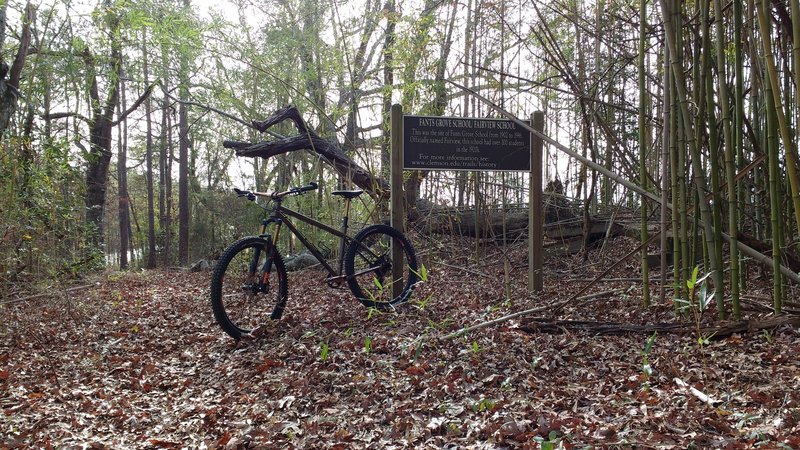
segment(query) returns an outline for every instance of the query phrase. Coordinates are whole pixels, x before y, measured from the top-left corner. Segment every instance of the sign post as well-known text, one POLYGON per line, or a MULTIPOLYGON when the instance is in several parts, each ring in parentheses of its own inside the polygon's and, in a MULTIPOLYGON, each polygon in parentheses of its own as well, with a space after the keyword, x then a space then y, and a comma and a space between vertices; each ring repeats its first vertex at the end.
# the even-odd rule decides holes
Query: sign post
MULTIPOLYGON (((405 233, 405 209, 403 187, 403 156, 404 152, 403 139, 403 122, 402 105, 395 104, 391 106, 390 117, 390 128, 391 132, 390 145, 390 185, 391 195, 390 199, 391 221, 391 226, 401 232, 405 233)), ((402 293, 404 286, 402 282, 395 282, 395 280, 404 280, 403 274, 405 263, 403 259, 403 252, 399 245, 392 243, 392 281, 391 285, 393 298, 399 297, 402 293)))
MULTIPOLYGON (((530 160, 529 201, 529 223, 528 238, 529 262, 528 285, 529 292, 541 292, 543 288, 543 228, 542 205, 542 162, 543 140, 539 135, 534 135, 531 144, 530 160)), ((544 114, 540 110, 533 114, 531 122, 535 131, 543 133, 544 129, 544 114)))

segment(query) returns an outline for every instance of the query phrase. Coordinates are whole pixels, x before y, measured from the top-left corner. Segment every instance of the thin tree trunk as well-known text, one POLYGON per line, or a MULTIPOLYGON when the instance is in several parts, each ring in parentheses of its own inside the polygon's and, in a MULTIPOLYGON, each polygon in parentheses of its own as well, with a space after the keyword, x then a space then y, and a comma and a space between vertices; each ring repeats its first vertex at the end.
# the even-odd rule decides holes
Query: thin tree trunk
MULTIPOLYGON (((727 70, 725 50, 725 34, 722 20, 724 13, 721 0, 713 0, 715 14, 716 42, 715 51, 716 55, 718 78, 718 89, 723 129, 723 138, 725 165, 725 173, 727 193, 728 217, 728 233, 730 237, 729 255, 730 261, 730 291, 733 313, 735 320, 741 320, 741 308, 739 296, 739 279, 740 275, 738 241, 738 213, 737 194, 735 176, 736 170, 734 162, 734 149, 732 120, 730 113, 729 89, 727 82, 727 70)), ((741 102, 741 97, 737 97, 737 102, 741 102)))
MULTIPOLYGON (((641 187, 644 191, 648 189, 647 179, 646 156, 648 145, 648 139, 646 130, 647 98, 647 90, 645 74, 646 31, 647 23, 647 0, 640 0, 639 54, 638 61, 639 107, 638 125, 639 129, 639 167, 640 171, 639 176, 641 187)), ((648 254, 646 246, 641 253, 641 261, 643 300, 645 306, 649 306, 651 302, 650 297, 649 274, 648 254)), ((643 244, 649 240, 647 225, 648 225, 648 200, 643 194, 640 198, 641 219, 640 230, 640 239, 643 244)))
POLYGON ((780 189, 778 185, 780 169, 779 171, 778 140, 776 134, 777 123, 778 119, 773 98, 775 94, 772 81, 768 77, 765 81, 766 91, 767 129, 767 149, 769 161, 769 191, 772 240, 773 276, 773 307, 776 314, 780 314, 782 307, 782 279, 780 271, 774 269, 780 264, 782 251, 780 235, 781 235, 780 189))
MULTIPOLYGON (((660 222, 661 226, 660 241, 660 303, 665 304, 666 300, 667 270, 667 231, 669 227, 667 202, 672 192, 670 178, 670 149, 672 145, 672 118, 671 79, 668 49, 665 48, 663 66, 663 114, 662 149, 661 188, 663 201, 661 205, 661 215, 660 222)), ((673 229, 673 241, 675 240, 674 227, 673 229)))
MULTIPOLYGON (((152 112, 152 103, 149 97, 145 103, 145 111, 146 167, 147 214, 148 232, 147 259, 145 265, 146 268, 151 269, 155 268, 157 264, 156 259, 156 240, 155 217, 154 188, 153 157, 152 112)), ((147 46, 147 32, 145 27, 142 32, 142 50, 143 72, 144 81, 145 85, 149 85, 149 58, 147 46)))
MULTIPOLYGON (((186 53, 187 49, 182 47, 179 64, 179 94, 181 101, 178 107, 179 115, 179 195, 178 201, 179 205, 178 217, 179 227, 178 252, 178 265, 184 266, 188 264, 189 254, 189 228, 190 224, 189 207, 189 139, 188 108, 185 102, 189 101, 188 57, 186 53)), ((184 10, 190 10, 190 0, 183 0, 184 10)))
MULTIPOLYGON (((118 194, 118 211, 120 243, 119 252, 119 266, 121 270, 126 270, 129 265, 128 254, 129 256, 130 226, 130 221, 129 200, 127 176, 127 119, 122 121, 122 126, 118 128, 118 138, 117 147, 118 151, 117 164, 118 194)), ((124 79, 120 78, 119 83, 120 97, 120 101, 117 107, 120 115, 127 108, 126 103, 125 86, 124 79)))
MULTIPOLYGON (((20 36, 20 43, 14 60, 10 68, 3 60, 0 53, 0 141, 2 140, 2 136, 9 125, 11 118, 16 111, 19 94, 20 81, 22 72, 31 42, 31 27, 35 20, 35 8, 29 1, 26 5, 20 36)), ((0 7, 0 50, 2 50, 5 36, 7 2, 3 1, 0 7)))
POLYGON ((382 177, 388 179, 390 162, 390 112, 392 104, 392 97, 394 81, 394 53, 395 33, 397 14, 394 0, 387 0, 384 8, 387 19, 386 29, 384 38, 383 61, 383 79, 384 83, 383 92, 382 112, 383 126, 383 139, 381 145, 381 167, 380 172, 382 177))

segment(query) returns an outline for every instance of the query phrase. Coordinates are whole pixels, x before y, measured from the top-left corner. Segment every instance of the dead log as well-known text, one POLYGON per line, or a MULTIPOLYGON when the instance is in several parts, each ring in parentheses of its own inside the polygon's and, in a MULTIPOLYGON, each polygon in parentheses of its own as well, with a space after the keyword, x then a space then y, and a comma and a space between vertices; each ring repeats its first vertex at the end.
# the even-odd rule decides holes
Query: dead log
MULTIPOLYGON (((737 235, 738 240, 744 244, 767 256, 772 256, 772 244, 767 242, 761 241, 751 235, 740 231, 737 235)), ((789 268, 795 272, 800 272, 800 258, 792 252, 787 250, 782 253, 782 257, 783 261, 789 268)))
POLYGON ((528 333, 536 333, 561 334, 567 331, 576 331, 590 333, 596 335, 621 335, 634 333, 651 334, 654 332, 684 332, 692 328, 694 324, 688 323, 663 323, 638 325, 625 323, 611 322, 581 321, 536 319, 529 319, 520 325, 519 330, 528 333))
POLYGON ((701 329, 703 336, 710 336, 710 339, 714 340, 726 338, 734 334, 752 333, 764 330, 774 330, 782 326, 788 325, 794 327, 800 327, 800 315, 785 315, 779 316, 746 320, 724 324, 717 327, 709 327, 701 329))
MULTIPOLYGON (((421 208, 421 214, 415 225, 428 232, 485 238, 490 237, 499 240, 513 241, 527 236, 529 211, 526 205, 508 208, 504 211, 500 208, 485 209, 478 212, 473 208, 454 208, 430 206, 421 208)), ((544 236, 552 241, 547 246, 557 246, 578 251, 586 244, 590 245, 607 237, 616 237, 623 233, 623 227, 607 218, 598 216, 590 218, 587 229, 583 220, 577 215, 577 211, 565 197, 554 194, 544 193, 544 236)), ((567 250, 560 253, 575 253, 567 250)))
MULTIPOLYGON (((586 224, 578 203, 564 195, 562 183, 557 179, 549 182, 542 195, 543 235, 551 241, 545 245, 551 247, 550 252, 557 254, 572 254, 605 238, 619 236, 623 230, 621 226, 605 218, 591 216, 586 224)), ((519 205, 503 209, 499 207, 480 210, 474 208, 450 208, 430 205, 420 206, 421 218, 416 222, 419 227, 429 232, 476 237, 492 237, 498 240, 512 241, 522 237, 527 237, 529 210, 528 205, 519 205)))

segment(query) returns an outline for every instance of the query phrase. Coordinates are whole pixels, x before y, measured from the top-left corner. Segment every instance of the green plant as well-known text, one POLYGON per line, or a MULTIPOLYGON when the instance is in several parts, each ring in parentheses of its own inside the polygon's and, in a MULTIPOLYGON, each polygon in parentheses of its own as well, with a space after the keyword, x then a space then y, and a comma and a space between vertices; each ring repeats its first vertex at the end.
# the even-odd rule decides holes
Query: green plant
POLYGON ((470 350, 473 354, 477 354, 478 353, 482 350, 480 346, 476 341, 472 341, 472 342, 470 345, 470 350))
POLYGON ((430 301, 433 297, 433 292, 423 299, 413 301, 413 305, 417 307, 418 309, 423 310, 424 310, 430 301))
POLYGON ((382 313, 381 312, 378 308, 373 307, 369 307, 371 308, 368 308, 367 320, 370 320, 374 315, 378 315, 382 313))
POLYGON ((438 322, 436 322, 428 318, 428 328, 437 329, 437 330, 444 329, 454 321, 454 319, 450 317, 448 317, 438 322))
POLYGON ((364 347, 365 353, 370 353, 373 347, 373 340, 370 336, 366 336, 365 339, 364 343, 364 347))
POLYGON ((702 348, 708 344, 713 334, 707 335, 703 335, 701 325, 702 315, 707 309, 711 299, 713 298, 713 292, 708 294, 708 288, 705 281, 712 273, 707 273, 703 277, 698 279, 699 267, 695 265, 690 278, 686 282, 688 290, 688 299, 675 298, 674 301, 680 313, 690 312, 693 316, 695 327, 697 344, 702 348))
POLYGON ((649 388, 649 380, 652 373, 652 367, 649 360, 649 355, 653 348, 655 341, 657 337, 657 332, 655 332, 646 339, 644 347, 642 351, 642 373, 644 378, 645 384, 645 388, 649 388))
POLYGON ((495 408, 496 404, 495 400, 489 399, 483 399, 478 402, 472 405, 473 412, 480 412, 491 411, 495 408))
POLYGON ((423 346, 426 339, 426 335, 424 332, 422 335, 417 338, 417 343, 415 349, 414 355, 412 359, 411 364, 414 365, 418 359, 421 353, 422 347, 423 346))
POLYGON ((534 437, 534 440, 538 442, 540 445, 541 450, 554 450, 558 448, 564 448, 562 441, 559 437, 557 431, 550 431, 546 439, 540 436, 534 437))
POLYGON ((426 282, 428 281, 429 273, 427 269, 424 264, 420 264, 419 270, 417 271, 412 270, 414 269, 410 269, 417 277, 419 281, 418 282, 418 283, 422 282, 426 282))
POLYGON ((324 362, 328 359, 330 349, 328 341, 322 341, 320 344, 320 358, 322 362, 324 362))
POLYGON ((767 343, 768 344, 772 344, 774 338, 773 334, 769 330, 765 329, 763 330, 762 331, 762 335, 767 343))

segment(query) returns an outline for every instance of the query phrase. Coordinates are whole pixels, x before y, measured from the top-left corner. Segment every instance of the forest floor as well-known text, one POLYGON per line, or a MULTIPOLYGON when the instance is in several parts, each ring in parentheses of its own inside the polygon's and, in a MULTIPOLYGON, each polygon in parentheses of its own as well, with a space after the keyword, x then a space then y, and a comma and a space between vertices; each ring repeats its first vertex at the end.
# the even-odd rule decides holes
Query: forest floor
MULTIPOLYGON (((544 294, 531 297, 525 288, 527 258, 523 247, 484 246, 481 262, 475 262, 473 241, 421 242, 418 246, 432 276, 409 303, 391 313, 371 313, 345 291, 331 290, 316 281, 323 275, 312 270, 290 273, 290 296, 286 314, 258 340, 236 344, 214 322, 208 299, 209 274, 178 271, 136 271, 101 274, 87 288, 0 304, 0 448, 335 448, 464 448, 800 448, 800 331, 790 326, 738 335, 700 345, 694 333, 631 333, 607 337, 569 329, 559 333, 523 332, 526 317, 479 330, 464 337, 444 339, 443 335, 497 316, 563 301, 636 245, 626 238, 618 238, 604 249, 591 251, 588 262, 577 256, 547 259, 544 294), (504 259, 520 267, 511 269, 509 295, 503 289, 504 259)), ((588 293, 615 290, 615 295, 573 302, 553 317, 559 319, 637 324, 693 321, 675 315, 671 303, 643 308, 637 258, 618 267, 588 293)), ((746 293, 751 300, 769 306, 769 279, 753 279, 746 293)), ((704 315, 703 324, 715 323, 711 314, 704 315)))

